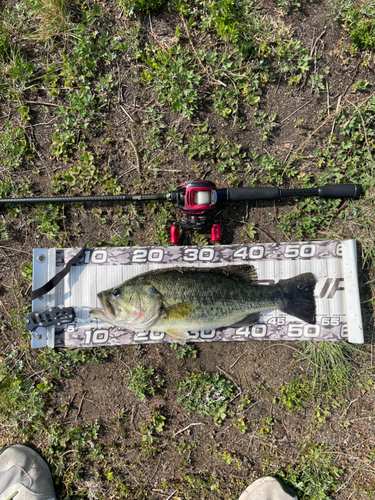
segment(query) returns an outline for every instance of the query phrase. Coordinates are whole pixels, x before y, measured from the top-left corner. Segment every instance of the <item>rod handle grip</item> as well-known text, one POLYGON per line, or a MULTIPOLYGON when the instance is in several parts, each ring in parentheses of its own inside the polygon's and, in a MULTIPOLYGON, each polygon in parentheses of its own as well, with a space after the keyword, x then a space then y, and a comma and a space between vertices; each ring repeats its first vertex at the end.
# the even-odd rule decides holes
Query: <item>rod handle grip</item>
POLYGON ((245 188, 230 188, 217 190, 218 201, 253 201, 257 200, 278 199, 280 195, 280 191, 278 187, 256 187, 258 188, 251 187, 245 188))
POLYGON ((334 184, 322 186, 318 188, 319 195, 320 197, 335 198, 355 198, 359 196, 361 192, 361 186, 357 184, 334 184))

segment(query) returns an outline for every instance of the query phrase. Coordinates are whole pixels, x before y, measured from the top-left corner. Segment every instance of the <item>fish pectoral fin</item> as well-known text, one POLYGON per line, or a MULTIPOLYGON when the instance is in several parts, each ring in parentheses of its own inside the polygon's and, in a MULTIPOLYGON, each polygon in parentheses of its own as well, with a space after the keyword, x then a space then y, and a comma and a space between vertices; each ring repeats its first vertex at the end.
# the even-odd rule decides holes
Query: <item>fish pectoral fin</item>
POLYGON ((175 304, 169 307, 165 308, 165 314, 167 319, 183 319, 189 316, 194 309, 195 307, 196 306, 192 303, 188 302, 183 302, 181 303, 175 304))
POLYGON ((166 332, 171 338, 181 344, 185 344, 186 340, 189 338, 189 334, 187 332, 175 329, 170 329, 172 330, 167 330, 166 332))
POLYGON ((238 328, 246 326, 251 326, 258 323, 260 318, 260 313, 258 312, 248 315, 247 317, 240 321, 235 323, 235 324, 230 325, 231 327, 238 328))

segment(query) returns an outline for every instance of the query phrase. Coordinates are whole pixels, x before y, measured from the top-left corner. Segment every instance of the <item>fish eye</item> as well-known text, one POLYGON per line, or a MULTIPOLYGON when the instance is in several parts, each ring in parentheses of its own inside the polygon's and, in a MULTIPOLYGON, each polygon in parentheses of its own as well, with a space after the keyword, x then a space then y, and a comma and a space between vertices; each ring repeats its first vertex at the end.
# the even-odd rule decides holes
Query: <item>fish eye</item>
POLYGON ((113 289, 113 293, 112 291, 114 297, 118 297, 116 296, 120 295, 120 290, 116 289, 114 291, 113 289))

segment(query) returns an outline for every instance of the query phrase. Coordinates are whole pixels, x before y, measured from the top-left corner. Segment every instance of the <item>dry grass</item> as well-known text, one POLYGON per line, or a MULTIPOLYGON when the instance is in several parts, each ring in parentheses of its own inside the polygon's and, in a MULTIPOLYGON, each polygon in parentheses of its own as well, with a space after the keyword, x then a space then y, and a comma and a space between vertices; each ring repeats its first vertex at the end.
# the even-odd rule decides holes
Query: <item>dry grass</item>
POLYGON ((60 38, 64 36, 68 30, 70 18, 70 10, 66 0, 39 0, 38 10, 35 17, 39 20, 36 36, 38 40, 48 44, 52 43, 56 38, 60 38))

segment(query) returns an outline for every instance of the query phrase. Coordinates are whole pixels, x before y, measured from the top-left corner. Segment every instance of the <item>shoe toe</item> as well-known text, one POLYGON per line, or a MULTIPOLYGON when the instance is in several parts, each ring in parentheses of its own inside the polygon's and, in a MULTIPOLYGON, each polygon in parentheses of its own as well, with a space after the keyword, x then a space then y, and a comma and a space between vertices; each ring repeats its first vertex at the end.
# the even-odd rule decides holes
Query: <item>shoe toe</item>
POLYGON ((246 489, 241 495, 238 500, 299 500, 295 494, 289 487, 277 479, 273 477, 262 477, 250 484, 246 489))
POLYGON ((2 494, 6 491, 8 496, 9 489, 18 488, 20 500, 23 498, 50 499, 55 498, 51 473, 45 461, 33 450, 27 446, 16 444, 8 447, 3 450, 0 455, 0 500, 3 498, 2 494))

